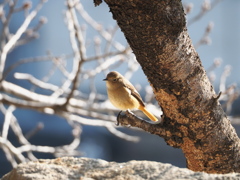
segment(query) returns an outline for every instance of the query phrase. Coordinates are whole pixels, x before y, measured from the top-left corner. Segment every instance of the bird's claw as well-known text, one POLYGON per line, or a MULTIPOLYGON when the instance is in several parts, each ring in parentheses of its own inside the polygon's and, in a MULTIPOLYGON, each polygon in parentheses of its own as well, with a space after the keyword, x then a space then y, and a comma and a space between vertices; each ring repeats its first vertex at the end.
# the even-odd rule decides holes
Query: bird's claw
POLYGON ((116 125, 119 126, 120 122, 119 124, 119 117, 122 111, 120 111, 117 116, 117 121, 116 125))

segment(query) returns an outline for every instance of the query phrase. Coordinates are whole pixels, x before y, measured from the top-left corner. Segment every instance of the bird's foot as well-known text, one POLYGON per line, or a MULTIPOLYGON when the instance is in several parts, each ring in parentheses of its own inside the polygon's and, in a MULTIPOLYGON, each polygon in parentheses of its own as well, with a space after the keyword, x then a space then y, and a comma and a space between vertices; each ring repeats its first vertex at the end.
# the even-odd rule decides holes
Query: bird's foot
POLYGON ((120 122, 119 124, 119 117, 122 111, 122 110, 118 113, 117 117, 117 121, 116 125, 119 126, 120 122))

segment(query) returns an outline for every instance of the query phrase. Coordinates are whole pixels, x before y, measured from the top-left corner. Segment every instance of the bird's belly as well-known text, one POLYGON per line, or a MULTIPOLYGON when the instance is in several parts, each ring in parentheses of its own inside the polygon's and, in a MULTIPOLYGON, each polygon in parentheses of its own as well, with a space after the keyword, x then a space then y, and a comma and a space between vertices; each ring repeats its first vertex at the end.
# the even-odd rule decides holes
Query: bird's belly
POLYGON ((108 94, 110 102, 117 108, 121 110, 133 109, 137 109, 139 107, 139 103, 138 100, 126 91, 118 92, 117 93, 113 91, 108 91, 108 94))

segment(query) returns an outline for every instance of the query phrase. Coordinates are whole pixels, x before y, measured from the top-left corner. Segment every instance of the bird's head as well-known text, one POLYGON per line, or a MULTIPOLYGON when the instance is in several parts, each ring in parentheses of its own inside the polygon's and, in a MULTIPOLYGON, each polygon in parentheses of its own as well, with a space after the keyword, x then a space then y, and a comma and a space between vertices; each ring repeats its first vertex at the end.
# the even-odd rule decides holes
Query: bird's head
POLYGON ((108 73, 106 78, 102 80, 106 81, 106 84, 108 88, 112 89, 116 88, 120 86, 122 86, 123 76, 119 73, 115 71, 111 71, 113 72, 108 73))

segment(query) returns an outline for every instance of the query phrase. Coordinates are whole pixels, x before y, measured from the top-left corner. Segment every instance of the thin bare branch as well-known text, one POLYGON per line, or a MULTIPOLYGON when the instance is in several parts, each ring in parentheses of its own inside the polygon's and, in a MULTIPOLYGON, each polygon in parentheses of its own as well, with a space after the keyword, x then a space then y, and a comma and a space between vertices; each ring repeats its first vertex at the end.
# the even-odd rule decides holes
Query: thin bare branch
POLYGON ((74 92, 76 89, 78 85, 78 81, 80 70, 81 72, 81 67, 84 61, 85 61, 86 51, 84 44, 85 44, 84 41, 79 24, 77 18, 74 7, 74 2, 70 0, 68 0, 67 3, 68 11, 70 16, 69 21, 69 25, 71 22, 71 25, 69 26, 73 27, 73 31, 76 36, 76 40, 77 48, 78 49, 75 53, 75 59, 77 67, 77 69, 75 73, 74 71, 72 82, 72 86, 71 90, 66 99, 65 106, 67 105, 72 97, 74 92))
POLYGON ((112 42, 114 48, 115 48, 120 51, 124 49, 124 46, 118 42, 112 41, 112 37, 110 33, 104 30, 101 24, 97 23, 85 10, 81 3, 80 2, 76 4, 76 8, 78 12, 86 22, 96 30, 97 30, 102 37, 108 42, 112 42))
POLYGON ((6 139, 7 139, 8 134, 10 125, 11 124, 12 114, 12 113, 15 109, 16 108, 12 105, 10 105, 5 114, 4 125, 3 123, 2 137, 6 139))
POLYGON ((221 0, 215 0, 212 2, 209 1, 211 0, 204 0, 202 5, 201 10, 196 16, 188 20, 188 26, 192 25, 193 23, 198 21, 200 19, 208 12, 214 8, 220 1, 223 1, 221 0))
POLYGON ((25 158, 18 149, 19 148, 17 148, 8 140, 0 136, 0 144, 1 146, 5 146, 14 156, 16 156, 17 159, 21 162, 26 162, 26 159, 25 158))
POLYGON ((39 4, 37 6, 26 18, 23 23, 19 28, 16 33, 12 36, 11 37, 7 43, 6 43, 2 49, 2 51, 0 57, 0 81, 2 81, 4 68, 5 68, 5 63, 8 52, 12 49, 23 33, 24 33, 31 22, 35 17, 37 13, 41 8, 44 2, 44 0, 41 0, 39 4))

